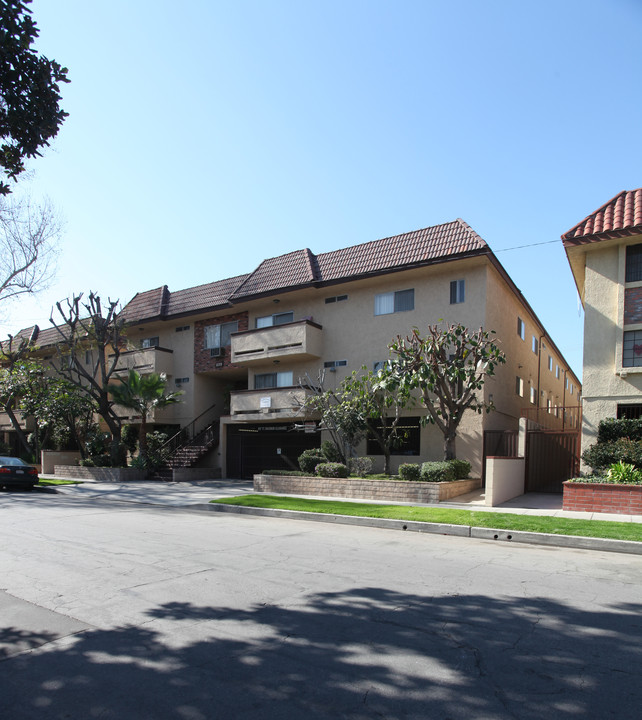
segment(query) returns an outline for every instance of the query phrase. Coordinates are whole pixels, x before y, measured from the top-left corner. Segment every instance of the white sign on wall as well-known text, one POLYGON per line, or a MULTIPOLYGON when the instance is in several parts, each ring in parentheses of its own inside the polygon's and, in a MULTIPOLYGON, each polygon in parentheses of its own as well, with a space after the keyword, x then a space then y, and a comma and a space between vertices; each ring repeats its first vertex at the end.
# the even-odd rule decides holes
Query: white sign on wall
POLYGON ((263 397, 261 398, 260 399, 260 408, 271 408, 272 402, 272 398, 270 397, 263 397))

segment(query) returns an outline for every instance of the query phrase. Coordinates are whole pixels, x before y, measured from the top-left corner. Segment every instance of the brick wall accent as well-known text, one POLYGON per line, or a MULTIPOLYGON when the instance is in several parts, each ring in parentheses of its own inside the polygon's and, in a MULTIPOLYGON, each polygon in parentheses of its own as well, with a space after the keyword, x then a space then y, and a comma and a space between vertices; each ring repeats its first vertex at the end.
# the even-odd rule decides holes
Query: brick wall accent
POLYGON ((563 510, 641 515, 642 511, 642 486, 564 482, 563 487, 563 510))
POLYGON ((624 325, 630 324, 642 323, 642 287, 625 289, 624 308, 624 325))
POLYGON ((240 312, 219 317, 196 321, 194 324, 194 373, 217 370, 229 367, 236 367, 230 363, 230 347, 226 346, 224 355, 220 357, 211 357, 210 350, 204 348, 204 328, 211 325, 227 323, 228 322, 238 321, 238 332, 248 330, 248 312, 240 312))
POLYGON ((473 491, 481 486, 481 479, 477 478, 444 483, 437 483, 352 479, 340 479, 313 477, 254 475, 254 490, 258 492, 335 497, 389 501, 428 503, 432 504, 473 491))

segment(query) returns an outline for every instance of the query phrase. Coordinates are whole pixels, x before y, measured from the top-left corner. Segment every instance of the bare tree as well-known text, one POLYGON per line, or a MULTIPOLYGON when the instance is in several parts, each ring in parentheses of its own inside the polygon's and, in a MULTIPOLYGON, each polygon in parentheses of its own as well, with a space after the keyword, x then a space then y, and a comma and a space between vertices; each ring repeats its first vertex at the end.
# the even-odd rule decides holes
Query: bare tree
POLYGON ((48 201, 39 205, 33 204, 27 199, 12 199, 0 198, 0 303, 28 293, 34 293, 46 288, 54 273, 57 248, 61 230, 60 222, 48 201))
POLYGON ((57 360, 51 363, 56 372, 88 395, 96 404, 97 411, 107 426, 112 436, 111 458, 113 465, 119 465, 123 460, 120 446, 121 428, 121 419, 117 413, 110 395, 109 383, 114 376, 125 341, 124 330, 125 323, 119 311, 119 303, 109 299, 104 306, 100 297, 93 292, 88 295, 87 302, 82 302, 82 293, 55 305, 61 322, 55 323, 52 313, 51 321, 59 335, 57 360))

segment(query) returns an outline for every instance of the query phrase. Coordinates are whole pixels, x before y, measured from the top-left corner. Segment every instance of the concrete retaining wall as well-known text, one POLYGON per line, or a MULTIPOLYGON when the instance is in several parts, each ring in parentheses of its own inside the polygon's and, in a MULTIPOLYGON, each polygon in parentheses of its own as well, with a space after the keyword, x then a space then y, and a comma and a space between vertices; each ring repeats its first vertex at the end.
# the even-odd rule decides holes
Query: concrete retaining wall
POLYGON ((143 469, 133 468, 105 468, 62 465, 56 465, 54 469, 57 476, 74 479, 91 479, 103 482, 116 482, 145 480, 147 475, 147 471, 143 469))
POLYGON ((563 482, 563 510, 624 514, 642 515, 642 486, 567 482, 563 482))
POLYGON ((263 475, 254 475, 254 488, 256 492, 308 495, 389 501, 428 503, 433 504, 465 494, 481 487, 481 479, 477 478, 443 483, 414 482, 356 479, 336 479, 330 478, 263 475))
POLYGON ((524 494, 525 490, 525 458, 488 457, 486 461, 486 474, 485 505, 493 507, 524 494))
POLYGON ((41 453, 42 474, 51 474, 55 472, 55 465, 78 465, 81 456, 79 452, 64 452, 44 450, 41 453))

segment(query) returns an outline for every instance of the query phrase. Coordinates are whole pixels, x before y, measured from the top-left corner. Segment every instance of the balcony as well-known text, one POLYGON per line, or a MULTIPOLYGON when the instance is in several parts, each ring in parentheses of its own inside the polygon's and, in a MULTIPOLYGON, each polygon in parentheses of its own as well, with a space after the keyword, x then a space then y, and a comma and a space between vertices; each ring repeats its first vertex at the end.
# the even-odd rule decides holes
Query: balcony
POLYGON ((303 415, 300 409, 310 394, 308 390, 298 387, 287 387, 285 388, 269 388, 257 390, 248 390, 232 392, 231 399, 230 414, 237 419, 252 420, 260 420, 282 418, 291 418, 298 416, 303 422, 303 415))
POLYGON ((173 375, 173 351, 171 350, 159 347, 151 347, 149 348, 141 348, 122 352, 119 357, 115 373, 115 377, 125 377, 132 369, 143 375, 153 373, 173 375))
POLYGON ((322 326, 315 323, 310 320, 302 320, 296 322, 279 325, 232 334, 231 339, 231 362, 236 365, 248 366, 264 364, 269 361, 286 359, 291 360, 309 360, 321 357, 322 351, 322 326))

